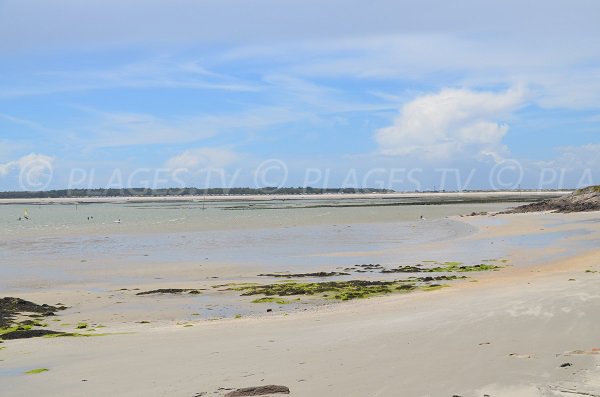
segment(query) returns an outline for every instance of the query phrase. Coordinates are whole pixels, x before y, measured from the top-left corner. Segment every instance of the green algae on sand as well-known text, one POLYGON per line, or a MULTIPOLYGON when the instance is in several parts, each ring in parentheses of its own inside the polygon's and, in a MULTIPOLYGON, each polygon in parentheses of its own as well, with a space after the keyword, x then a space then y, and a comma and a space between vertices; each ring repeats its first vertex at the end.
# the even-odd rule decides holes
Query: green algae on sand
POLYGON ((39 374, 44 372, 48 372, 50 370, 46 368, 37 368, 39 369, 35 369, 28 371, 27 371, 24 373, 29 375, 33 374, 39 374))
POLYGON ((436 266, 432 267, 424 267, 420 264, 416 265, 404 265, 389 269, 382 270, 381 273, 433 273, 474 272, 494 271, 503 268, 500 266, 488 263, 484 263, 473 265, 465 265, 461 262, 452 261, 443 263, 435 262, 436 266))
POLYGON ((282 298, 268 297, 263 297, 265 298, 261 298, 253 300, 252 303, 275 303, 281 305, 291 304, 293 302, 282 298))
MULTIPOLYGON (((433 285, 429 284, 419 284, 420 278, 415 278, 411 280, 379 281, 358 280, 304 283, 296 282, 249 286, 236 286, 229 289, 242 292, 242 296, 264 295, 266 298, 257 299, 257 301, 270 302, 273 297, 294 296, 312 296, 343 301, 366 298, 400 292, 409 292, 419 290, 427 291, 438 288, 438 284, 433 285)), ((441 277, 441 279, 457 279, 456 275, 447 277, 441 277)), ((433 280, 436 278, 429 278, 433 280)))
POLYGON ((436 267, 430 270, 432 272, 472 272, 491 271, 499 269, 503 267, 499 266, 490 264, 464 265, 459 262, 446 262, 440 266, 436 267))
POLYGON ((59 333, 53 333, 45 335, 42 337, 49 338, 72 337, 95 337, 106 336, 111 335, 126 334, 125 332, 115 333, 96 333, 92 334, 72 333, 66 333, 63 332, 59 333))

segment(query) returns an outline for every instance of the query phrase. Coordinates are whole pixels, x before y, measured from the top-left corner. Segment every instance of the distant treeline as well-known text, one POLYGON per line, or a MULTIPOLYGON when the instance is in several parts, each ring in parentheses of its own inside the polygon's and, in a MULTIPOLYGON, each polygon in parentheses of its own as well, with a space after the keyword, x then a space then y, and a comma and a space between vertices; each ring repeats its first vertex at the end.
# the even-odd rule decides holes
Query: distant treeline
POLYGON ((259 188, 239 187, 237 188, 210 188, 206 189, 194 188, 174 188, 154 189, 138 188, 116 189, 70 189, 43 191, 26 191, 0 192, 0 199, 58 198, 107 197, 151 197, 174 196, 231 195, 256 195, 279 194, 293 195, 296 194, 337 194, 341 193, 345 194, 358 193, 390 193, 394 191, 387 189, 363 188, 333 188, 291 187, 281 188, 271 187, 259 188))

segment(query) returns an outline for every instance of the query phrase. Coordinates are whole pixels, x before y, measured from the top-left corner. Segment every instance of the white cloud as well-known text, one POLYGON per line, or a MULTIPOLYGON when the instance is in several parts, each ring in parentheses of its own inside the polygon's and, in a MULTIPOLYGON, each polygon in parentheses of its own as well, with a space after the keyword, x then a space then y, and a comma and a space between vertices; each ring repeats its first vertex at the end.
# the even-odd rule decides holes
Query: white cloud
POLYGON ((49 167, 51 169, 54 160, 52 157, 41 154, 31 153, 16 160, 15 160, 4 163, 0 163, 0 176, 5 176, 15 170, 21 172, 27 170, 31 178, 36 179, 48 171, 49 167))
POLYGON ((503 92, 481 92, 462 89, 444 89, 438 93, 420 96, 403 106, 400 113, 391 126, 377 130, 376 139, 383 154, 398 156, 415 155, 428 160, 444 160, 455 156, 480 157, 489 155, 496 159, 506 149, 502 143, 502 139, 508 131, 509 125, 500 121, 508 116, 524 102, 524 92, 520 89, 513 89, 503 92))
POLYGON ((13 124, 20 125, 24 126, 32 130, 46 131, 46 128, 44 127, 40 124, 36 122, 27 119, 15 117, 7 114, 4 114, 0 113, 0 120, 4 120, 9 122, 13 124))
POLYGON ((203 169, 221 169, 230 165, 238 159, 238 155, 232 150, 225 148, 214 148, 204 147, 202 148, 195 148, 187 150, 178 155, 173 157, 166 162, 166 167, 172 170, 183 169, 193 172, 197 172, 203 169))
MULTIPOLYGON (((18 84, 3 88, 0 93, 0 99, 61 93, 124 88, 137 89, 149 88, 176 89, 214 90, 247 92, 261 90, 260 86, 231 76, 212 72, 206 69, 195 59, 182 61, 168 56, 158 56, 148 59, 101 69, 89 69, 67 70, 37 72, 35 77, 28 79, 26 85, 18 84)), ((20 119, 12 118, 13 123, 20 119)))
POLYGON ((308 117, 307 113, 281 106, 254 106, 235 113, 212 115, 202 115, 171 117, 159 117, 152 114, 143 113, 109 112, 84 106, 70 105, 74 108, 92 116, 89 120, 76 126, 71 127, 72 131, 67 133, 69 141, 77 143, 87 148, 105 148, 123 146, 131 146, 157 144, 194 143, 216 135, 242 131, 246 134, 276 125, 302 120, 308 117))
POLYGON ((173 143, 204 139, 215 134, 214 130, 209 126, 196 119, 186 119, 166 120, 147 114, 119 113, 98 113, 99 118, 97 122, 80 128, 86 132, 81 137, 82 143, 90 147, 109 147, 150 144, 173 143))
POLYGON ((600 144, 589 144, 587 145, 558 147, 559 156, 555 160, 545 163, 541 163, 542 166, 547 166, 565 169, 571 171, 571 170, 600 169, 600 144))
POLYGON ((458 5, 445 1, 424 1, 419 3, 393 0, 370 2, 351 0, 308 1, 304 0, 257 0, 253 1, 241 0, 216 1, 174 0, 167 2, 156 0, 99 0, 50 2, 43 0, 2 0, 0 4, 0 37, 7 38, 0 43, 0 51, 31 49, 120 47, 129 48, 133 45, 161 44, 165 45, 213 42, 275 42, 281 40, 348 36, 369 34, 402 33, 432 30, 463 35, 474 32, 487 35, 510 34, 519 37, 535 32, 552 44, 557 37, 579 33, 594 36, 598 28, 597 20, 598 4, 592 0, 576 0, 569 2, 548 2, 542 12, 536 3, 511 0, 496 3, 467 0, 458 5), (131 29, 132 20, 136 20, 136 29, 131 29), (344 11, 341 19, 340 10, 344 11))

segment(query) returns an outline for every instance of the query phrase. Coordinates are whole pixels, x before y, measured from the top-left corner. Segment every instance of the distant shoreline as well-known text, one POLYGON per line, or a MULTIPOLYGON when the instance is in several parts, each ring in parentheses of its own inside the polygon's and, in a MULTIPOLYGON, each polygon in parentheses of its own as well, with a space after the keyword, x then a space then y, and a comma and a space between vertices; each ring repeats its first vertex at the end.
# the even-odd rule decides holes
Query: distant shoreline
POLYGON ((566 191, 525 191, 519 192, 511 191, 451 192, 416 192, 394 193, 333 193, 311 194, 261 194, 239 195, 210 195, 202 196, 198 195, 188 196, 132 196, 88 197, 38 198, 20 198, 0 199, 0 205, 5 204, 77 204, 114 203, 151 203, 180 202, 190 202, 241 201, 266 201, 289 200, 316 200, 389 199, 432 198, 464 199, 468 201, 485 199, 483 200, 497 199, 501 201, 534 201, 549 198, 559 197, 572 192, 570 189, 566 191))

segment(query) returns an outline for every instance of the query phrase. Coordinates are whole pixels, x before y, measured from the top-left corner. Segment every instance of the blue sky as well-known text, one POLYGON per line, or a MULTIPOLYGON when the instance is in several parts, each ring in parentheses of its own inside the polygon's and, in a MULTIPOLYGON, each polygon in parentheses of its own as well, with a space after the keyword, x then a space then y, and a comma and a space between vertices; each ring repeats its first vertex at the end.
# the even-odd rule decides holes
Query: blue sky
POLYGON ((0 0, 0 190, 82 187, 157 186, 240 186, 271 185, 339 187, 383 187, 401 190, 503 188, 566 188, 600 182, 600 4, 596 1, 505 1, 501 2, 389 1, 322 0, 118 1, 0 0))

